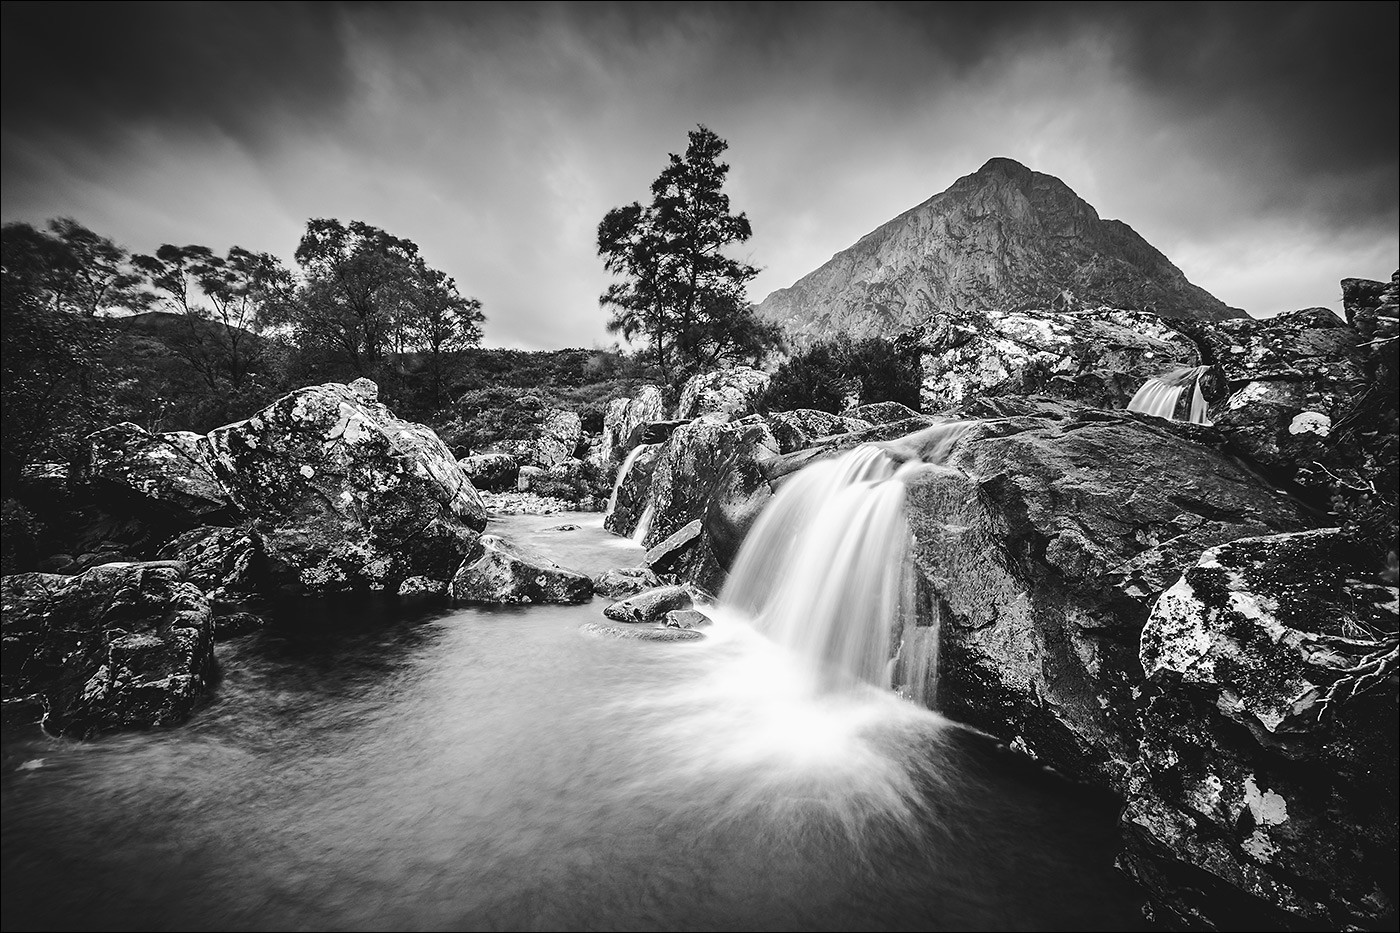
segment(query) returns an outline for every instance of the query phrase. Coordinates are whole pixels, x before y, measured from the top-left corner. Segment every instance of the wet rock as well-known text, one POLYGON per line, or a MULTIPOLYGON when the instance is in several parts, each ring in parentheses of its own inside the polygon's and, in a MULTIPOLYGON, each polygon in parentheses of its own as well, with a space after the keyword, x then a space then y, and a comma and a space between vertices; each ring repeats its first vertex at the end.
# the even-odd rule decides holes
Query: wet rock
POLYGON ((631 568, 616 568, 605 571, 593 578, 593 590, 595 594, 615 600, 635 595, 644 591, 661 585, 661 581, 655 572, 645 566, 631 568))
POLYGON ((784 454, 811 446, 818 440, 835 435, 864 430, 872 427, 872 422, 852 416, 840 416, 817 410, 801 409, 788 412, 772 413, 763 417, 778 444, 779 452, 784 454))
POLYGON ((1144 381, 1169 370, 1198 364, 1197 351, 1191 340, 1150 312, 1103 309, 1092 311, 985 311, 943 316, 921 336, 923 381, 921 409, 931 413, 948 412, 977 397, 1041 394, 1113 409, 1123 409, 1144 381))
POLYGON ((404 421, 345 385, 332 383, 291 392, 247 420, 220 428, 209 435, 217 474, 251 522, 274 580, 310 593, 360 589, 396 589, 404 578, 419 575, 448 580, 487 521, 480 497, 443 443, 428 427, 404 421))
POLYGON ((682 389, 675 417, 679 419, 692 419, 704 416, 725 420, 733 420, 755 412, 756 401, 768 387, 771 378, 761 371, 747 367, 734 368, 698 374, 690 378, 682 389))
POLYGON ((564 568, 547 557, 521 548, 493 535, 482 535, 478 550, 465 561, 451 581, 451 596, 459 602, 496 603, 581 603, 593 598, 593 583, 586 575, 564 568))
POLYGON ((229 495, 211 468, 209 443, 204 436, 188 432, 151 433, 132 423, 124 422, 93 433, 88 438, 90 450, 90 482, 129 507, 156 511, 165 517, 186 525, 209 523, 216 524, 234 519, 236 511, 229 495))
POLYGON ((1065 420, 1026 417, 976 423, 952 448, 946 467, 927 467, 907 483, 915 562, 931 589, 923 610, 942 617, 940 709, 1019 746, 1064 774, 1122 791, 1128 765, 1137 758, 1136 691, 1143 680, 1136 639, 1155 601, 1206 548, 1245 536, 1304 529, 1308 518, 1299 505, 1226 455, 1189 439, 1211 429, 1085 408, 1065 420))
POLYGON ((488 453, 464 457, 458 460, 458 464, 466 474, 475 489, 479 491, 489 491, 498 492, 516 488, 520 466, 515 458, 506 453, 488 453))
POLYGON ((1244 539, 1207 550, 1156 603, 1141 636, 1141 661, 1146 674, 1140 755, 1132 771, 1123 819, 1127 849, 1121 861, 1150 894, 1158 917, 1179 928, 1379 929, 1394 923, 1397 804, 1397 661, 1400 590, 1360 581, 1347 539, 1336 528, 1244 539), (1221 905, 1248 904, 1252 911, 1221 917, 1221 905))
POLYGON ((535 443, 534 464, 549 470, 567 459, 573 458, 582 436, 581 420, 578 414, 562 409, 550 409, 546 414, 541 425, 539 435, 535 443))
POLYGON ((644 565, 662 574, 675 573, 682 570, 690 551, 703 536, 704 525, 702 520, 696 519, 688 523, 648 550, 643 560, 644 565))
POLYGON ((221 641, 246 635, 259 630, 265 626, 266 622, 262 617, 250 612, 240 611, 214 617, 214 634, 217 640, 221 641))
POLYGON ((865 421, 872 425, 888 423, 918 416, 918 412, 898 402, 886 401, 859 406, 845 412, 844 416, 865 421))
POLYGON ((703 639, 703 633, 690 629, 673 628, 662 625, 613 625, 595 622, 589 622, 581 626, 580 630, 585 634, 597 637, 667 642, 691 641, 703 639))
POLYGON ((712 624, 712 620, 705 614, 695 609, 681 609, 668 611, 665 616, 664 623, 668 628, 690 629, 702 627, 712 624))
POLYGON ((216 601, 237 601, 257 593, 266 588, 267 572, 258 541, 245 530, 215 526, 202 526, 186 532, 166 543, 156 554, 161 559, 181 561, 186 568, 186 580, 206 592, 209 598, 216 601))
POLYGON ((95 568, 75 577, 30 572, 0 578, 4 655, 3 696, 8 707, 14 701, 43 706, 45 727, 53 731, 82 738, 119 729, 169 725, 183 721, 192 712, 215 675, 213 623, 208 603, 198 589, 182 580, 182 567, 170 561, 95 568))
POLYGON ((668 611, 680 609, 689 609, 693 604, 693 595, 688 587, 680 585, 658 587, 643 591, 614 603, 604 610, 604 616, 615 621, 631 623, 655 623, 663 620, 668 611))
POLYGON ((706 517, 713 501, 720 502, 714 509, 724 512, 756 511, 762 504, 750 502, 750 493, 758 492, 765 497, 768 492, 758 464, 778 456, 779 444, 762 418, 755 416, 728 424, 698 420, 678 428, 658 456, 651 484, 651 497, 655 510, 651 528, 643 544, 653 546, 693 520, 706 517))

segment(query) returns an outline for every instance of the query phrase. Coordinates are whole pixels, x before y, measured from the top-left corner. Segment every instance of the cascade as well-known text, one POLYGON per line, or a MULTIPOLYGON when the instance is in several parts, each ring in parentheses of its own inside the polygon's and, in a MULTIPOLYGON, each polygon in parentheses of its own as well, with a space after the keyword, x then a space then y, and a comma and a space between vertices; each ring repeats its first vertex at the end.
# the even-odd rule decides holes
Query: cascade
POLYGON ((1148 379, 1129 402, 1126 409, 1170 420, 1186 420, 1194 423, 1209 424, 1207 416, 1207 402, 1201 383, 1211 367, 1197 366, 1179 369, 1148 379), (1185 418, 1177 418, 1182 397, 1189 389, 1190 395, 1185 418))
POLYGON ((648 498, 645 508, 637 523, 631 538, 632 542, 638 546, 642 546, 653 522, 655 509, 654 500, 648 498))
POLYGON ((743 543, 719 602, 744 615, 761 631, 802 658, 819 692, 860 682, 888 688, 892 639, 915 628, 914 571, 910 557, 912 542, 905 511, 905 480, 915 471, 944 461, 956 440, 975 422, 948 422, 891 443, 863 445, 832 459, 816 462, 797 473, 777 492, 743 543))
POLYGON ((630 451, 618 471, 605 512, 605 517, 612 514, 616 507, 618 496, 624 482, 636 460, 644 450, 654 445, 638 445, 630 451))

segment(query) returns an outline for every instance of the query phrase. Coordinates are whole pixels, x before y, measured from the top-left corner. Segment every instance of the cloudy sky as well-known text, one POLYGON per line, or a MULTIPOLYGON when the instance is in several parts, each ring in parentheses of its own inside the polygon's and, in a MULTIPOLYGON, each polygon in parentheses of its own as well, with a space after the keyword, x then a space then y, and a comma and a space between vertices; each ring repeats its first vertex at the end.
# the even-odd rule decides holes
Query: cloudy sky
POLYGON ((732 206, 749 214, 755 235, 735 253, 762 268, 749 298, 787 286, 866 233, 1000 155, 1061 178, 1104 217, 1125 220, 1211 293, 1258 316, 1319 304, 1339 309, 1339 278, 1388 278, 1399 264, 1396 3, 1246 4, 307 4, 3 4, 3 222, 70 216, 138 253, 168 242, 272 251, 289 261, 308 217, 359 219, 418 242, 428 260, 485 303, 487 345, 538 348, 611 344, 597 300, 609 281, 595 252, 596 224, 610 208, 648 197, 648 185, 698 123, 728 140, 732 206))

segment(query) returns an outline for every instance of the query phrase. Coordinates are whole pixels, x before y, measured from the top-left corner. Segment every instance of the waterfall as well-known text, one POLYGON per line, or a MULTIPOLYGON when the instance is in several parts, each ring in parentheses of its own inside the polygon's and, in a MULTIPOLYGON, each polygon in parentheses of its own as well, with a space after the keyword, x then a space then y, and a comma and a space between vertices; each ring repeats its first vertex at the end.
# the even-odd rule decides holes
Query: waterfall
POLYGON ((1147 380, 1128 404, 1127 409, 1170 420, 1178 420, 1177 413, 1182 395, 1189 389, 1191 394, 1186 420, 1194 423, 1209 424, 1207 416, 1207 403, 1200 383, 1210 367, 1198 366, 1179 369, 1147 380))
POLYGON ((645 539, 650 530, 653 521, 655 509, 654 500, 648 498, 645 508, 637 523, 636 527, 631 537, 632 542, 640 546, 644 546, 645 539))
POLYGON ((644 450, 652 445, 638 445, 631 450, 622 464, 617 474, 615 481, 605 513, 605 517, 615 510, 619 493, 627 476, 636 460, 644 450))
POLYGON ((720 603, 749 617, 757 628, 801 657, 819 692, 860 682, 888 687, 892 638, 914 622, 913 570, 909 555, 912 544, 905 514, 905 489, 902 473, 919 467, 919 460, 898 468, 895 448, 866 445, 804 468, 782 487, 760 517, 740 549, 720 603))

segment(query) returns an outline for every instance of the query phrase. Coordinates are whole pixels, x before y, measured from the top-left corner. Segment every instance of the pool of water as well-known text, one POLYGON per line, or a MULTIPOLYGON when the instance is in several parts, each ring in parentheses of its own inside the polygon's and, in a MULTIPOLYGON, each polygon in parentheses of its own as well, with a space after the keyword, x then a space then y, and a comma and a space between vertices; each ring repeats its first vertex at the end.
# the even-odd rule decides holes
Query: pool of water
MULTIPOLYGON (((3 925, 6 930, 562 930, 738 930, 1141 929, 1135 892, 1113 869, 1115 805, 1027 766, 987 738, 880 690, 814 698, 803 692, 791 658, 739 620, 720 618, 700 642, 657 643, 599 638, 579 630, 607 605, 464 608, 360 599, 282 604, 266 630, 218 646, 223 681, 185 726, 77 742, 22 729, 6 730, 3 747, 3 925)), ((492 529, 587 572, 637 563, 640 549, 603 531, 599 514, 499 518, 492 529)))

